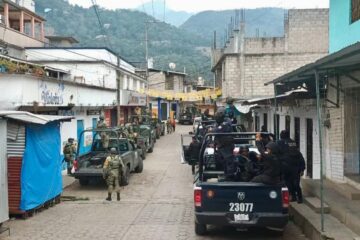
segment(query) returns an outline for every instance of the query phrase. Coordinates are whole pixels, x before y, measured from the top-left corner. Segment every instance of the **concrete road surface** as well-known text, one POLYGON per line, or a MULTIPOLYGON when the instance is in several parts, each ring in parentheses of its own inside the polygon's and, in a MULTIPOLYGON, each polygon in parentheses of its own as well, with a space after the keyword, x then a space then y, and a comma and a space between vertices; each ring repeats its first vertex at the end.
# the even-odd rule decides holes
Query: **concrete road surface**
POLYGON ((193 193, 193 179, 190 166, 180 164, 180 134, 190 132, 191 126, 177 126, 176 133, 162 137, 157 141, 154 153, 148 154, 144 164, 144 171, 140 174, 133 174, 130 179, 130 185, 122 189, 120 202, 113 201, 109 203, 105 199, 107 194, 105 184, 101 182, 95 183, 82 188, 77 181, 70 186, 64 191, 63 195, 90 198, 86 201, 63 202, 26 220, 12 220, 4 225, 11 227, 11 236, 7 237, 3 234, 0 239, 13 240, 47 240, 51 239, 72 240, 110 239, 139 240, 145 239, 154 240, 163 240, 211 239, 215 240, 226 239, 247 239, 251 240, 276 239, 301 240, 305 238, 291 222, 287 227, 283 237, 277 237, 272 231, 256 230, 248 232, 225 228, 211 228, 207 236, 197 237, 194 232, 193 193))

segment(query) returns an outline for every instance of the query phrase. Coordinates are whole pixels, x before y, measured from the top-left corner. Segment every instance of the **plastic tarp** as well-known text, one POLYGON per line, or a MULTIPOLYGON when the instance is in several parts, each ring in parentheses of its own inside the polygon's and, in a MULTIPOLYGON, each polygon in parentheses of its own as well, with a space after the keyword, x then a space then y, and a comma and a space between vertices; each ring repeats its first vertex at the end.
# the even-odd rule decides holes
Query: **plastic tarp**
POLYGON ((59 122, 52 122, 45 125, 28 124, 26 127, 26 145, 23 159, 21 177, 21 197, 20 210, 29 210, 37 207, 59 195, 62 191, 62 179, 61 170, 62 160, 60 154, 60 148, 61 144, 60 135, 60 126, 59 122))

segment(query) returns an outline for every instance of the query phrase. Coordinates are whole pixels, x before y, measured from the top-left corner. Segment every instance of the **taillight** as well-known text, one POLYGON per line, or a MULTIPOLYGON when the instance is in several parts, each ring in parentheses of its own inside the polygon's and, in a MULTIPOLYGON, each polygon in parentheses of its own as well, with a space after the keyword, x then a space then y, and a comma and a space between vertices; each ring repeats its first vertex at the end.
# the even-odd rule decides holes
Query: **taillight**
POLYGON ((289 198, 289 193, 288 188, 282 188, 282 204, 283 208, 288 208, 289 206, 290 199, 289 198))
POLYGON ((73 163, 74 169, 77 170, 78 168, 78 163, 76 159, 73 163))
POLYGON ((202 188, 200 187, 194 187, 194 201, 195 207, 201 207, 202 203, 202 188))

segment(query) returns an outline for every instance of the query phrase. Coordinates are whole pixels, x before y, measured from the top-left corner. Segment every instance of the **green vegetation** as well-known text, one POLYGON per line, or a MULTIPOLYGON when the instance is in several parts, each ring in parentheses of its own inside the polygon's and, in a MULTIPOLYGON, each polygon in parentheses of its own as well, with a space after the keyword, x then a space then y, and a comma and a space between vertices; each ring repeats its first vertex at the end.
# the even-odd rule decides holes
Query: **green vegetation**
MULTIPOLYGON (((194 80, 199 76, 210 79, 212 75, 210 71, 210 58, 195 49, 198 47, 204 47, 209 46, 208 42, 205 38, 197 37, 193 34, 166 23, 149 23, 149 57, 154 58, 155 67, 161 69, 168 69, 168 65, 172 62, 176 63, 177 71, 183 71, 185 67, 187 72, 194 80)), ((79 46, 94 47, 104 47, 109 46, 101 35, 104 35, 100 28, 93 7, 89 9, 71 5, 67 1, 61 0, 52 0, 51 3, 47 0, 36 0, 36 12, 47 19, 47 32, 55 35, 72 36, 80 41, 79 46), (51 11, 47 13, 43 12, 47 8, 51 8, 51 11)), ((137 63, 145 61, 145 21, 154 21, 155 19, 141 12, 134 10, 125 10, 121 9, 113 10, 107 10, 99 7, 100 14, 103 24, 111 24, 105 31, 110 38, 112 50, 117 53, 128 61, 137 63)))
MULTIPOLYGON (((284 18, 285 10, 281 8, 261 8, 257 9, 245 9, 245 19, 246 25, 245 29, 247 37, 256 37, 256 30, 258 29, 260 37, 267 36, 276 37, 284 35, 284 18)), ((180 28, 198 35, 207 39, 213 39, 213 31, 217 31, 218 40, 217 38, 218 46, 222 45, 224 40, 225 30, 231 21, 231 17, 235 18, 235 10, 227 10, 225 11, 207 11, 199 13, 189 18, 180 28)))

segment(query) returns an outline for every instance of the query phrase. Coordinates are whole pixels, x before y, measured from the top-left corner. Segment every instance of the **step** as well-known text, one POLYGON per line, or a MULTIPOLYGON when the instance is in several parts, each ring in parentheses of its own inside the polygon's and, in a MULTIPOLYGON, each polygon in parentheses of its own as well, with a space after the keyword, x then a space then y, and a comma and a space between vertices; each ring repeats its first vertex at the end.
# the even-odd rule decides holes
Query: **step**
POLYGON ((345 197, 350 200, 360 200, 360 190, 348 184, 339 184, 329 183, 334 186, 333 189, 337 191, 339 193, 345 197))
MULTIPOLYGON (((315 197, 307 197, 304 199, 304 203, 313 210, 313 211, 317 213, 321 213, 321 202, 319 198, 315 197)), ((330 208, 325 202, 323 206, 324 212, 326 214, 330 213, 330 208)))
POLYGON ((314 212, 311 208, 304 204, 292 203, 290 207, 290 213, 293 217, 294 222, 303 232, 310 240, 332 239, 339 240, 356 240, 360 237, 331 215, 325 215, 325 228, 323 233, 321 230, 321 219, 320 214, 314 212))

